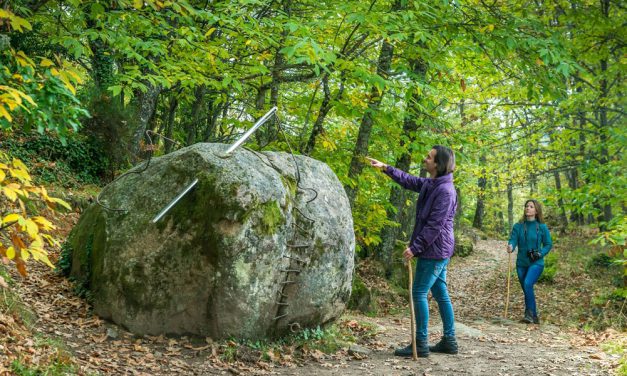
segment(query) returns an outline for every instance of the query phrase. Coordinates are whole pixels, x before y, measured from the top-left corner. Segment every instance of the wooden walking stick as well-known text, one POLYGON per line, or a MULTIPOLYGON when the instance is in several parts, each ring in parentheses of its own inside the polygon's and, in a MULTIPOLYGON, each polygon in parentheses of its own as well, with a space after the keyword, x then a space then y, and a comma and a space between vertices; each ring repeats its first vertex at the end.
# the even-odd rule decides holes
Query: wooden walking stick
POLYGON ((411 324, 412 346, 412 360, 418 360, 417 354, 416 341, 416 332, 415 311, 414 306, 412 289, 413 283, 413 272, 411 259, 407 261, 407 265, 409 274, 409 296, 411 316, 411 324))
POLYGON ((507 287, 506 300, 505 305, 504 318, 507 318, 508 312, 508 308, 510 292, 510 288, 511 270, 511 264, 512 252, 508 252, 508 266, 507 283, 507 287))

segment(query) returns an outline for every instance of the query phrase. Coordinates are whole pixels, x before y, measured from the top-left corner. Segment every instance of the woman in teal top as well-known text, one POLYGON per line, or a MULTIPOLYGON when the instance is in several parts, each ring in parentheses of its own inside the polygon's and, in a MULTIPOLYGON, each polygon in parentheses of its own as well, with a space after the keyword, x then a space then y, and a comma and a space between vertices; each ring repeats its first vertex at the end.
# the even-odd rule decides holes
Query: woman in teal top
POLYGON ((543 223, 542 208, 538 201, 534 200, 526 200, 524 208, 524 215, 520 222, 515 224, 512 230, 507 247, 507 251, 511 253, 518 247, 516 264, 519 281, 523 290, 525 299, 525 311, 523 321, 527 323, 532 323, 539 324, 534 291, 534 286, 542 273, 544 268, 544 257, 548 254, 552 247, 552 240, 547 226, 543 223))

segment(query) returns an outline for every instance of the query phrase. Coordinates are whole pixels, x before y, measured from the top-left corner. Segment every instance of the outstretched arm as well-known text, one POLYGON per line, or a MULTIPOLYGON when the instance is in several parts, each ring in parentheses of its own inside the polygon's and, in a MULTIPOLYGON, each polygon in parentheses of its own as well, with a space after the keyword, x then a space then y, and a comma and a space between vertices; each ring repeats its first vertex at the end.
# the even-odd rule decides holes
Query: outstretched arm
POLYGON ((369 160, 371 166, 376 168, 382 171, 400 185, 404 188, 419 192, 426 178, 422 178, 414 176, 394 167, 388 165, 375 159, 368 157, 365 158, 369 160))

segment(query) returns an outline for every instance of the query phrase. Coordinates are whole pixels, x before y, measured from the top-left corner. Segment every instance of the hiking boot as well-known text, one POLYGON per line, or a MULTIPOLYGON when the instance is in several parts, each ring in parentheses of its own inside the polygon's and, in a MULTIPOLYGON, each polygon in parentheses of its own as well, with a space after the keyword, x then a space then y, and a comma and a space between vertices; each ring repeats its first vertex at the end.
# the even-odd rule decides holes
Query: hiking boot
POLYGON ((534 323, 533 316, 530 310, 526 309, 524 315, 524 319, 523 317, 522 322, 529 324, 534 323))
POLYGON ((430 352, 438 353, 453 354, 458 354, 458 347, 455 336, 443 336, 439 342, 435 345, 429 347, 430 352))
POLYGON ((533 323, 536 324, 540 324, 540 323, 539 319, 537 315, 534 315, 533 318, 533 323))
MULTIPOLYGON (((416 343, 417 357, 429 357, 429 348, 427 340, 421 341, 417 340, 416 343)), ((394 356, 407 357, 413 357, 412 345, 411 344, 406 347, 394 350, 394 356)))

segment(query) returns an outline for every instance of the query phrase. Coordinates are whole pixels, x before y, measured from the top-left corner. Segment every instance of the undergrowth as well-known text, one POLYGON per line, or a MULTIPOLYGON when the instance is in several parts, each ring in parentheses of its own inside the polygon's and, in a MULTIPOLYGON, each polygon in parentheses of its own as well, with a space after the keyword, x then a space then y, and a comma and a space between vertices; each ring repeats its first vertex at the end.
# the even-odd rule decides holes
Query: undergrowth
POLYGON ((595 244, 590 244, 588 239, 576 237, 565 237, 556 245, 555 257, 550 268, 552 284, 544 284, 539 288, 541 295, 557 299, 547 299, 541 303, 554 312, 552 318, 585 330, 603 330, 607 328, 612 328, 621 331, 627 329, 627 310, 625 310, 625 303, 627 296, 623 281, 622 268, 611 261, 606 248, 595 244))
POLYGON ((352 320, 344 320, 324 328, 319 327, 303 329, 277 340, 243 340, 239 341, 233 340, 226 341, 220 345, 220 358, 226 362, 242 361, 247 362, 259 361, 280 363, 289 362, 297 362, 308 357, 318 358, 323 354, 333 354, 340 350, 349 348, 352 344, 364 341, 376 334, 376 330, 371 324, 352 320))

